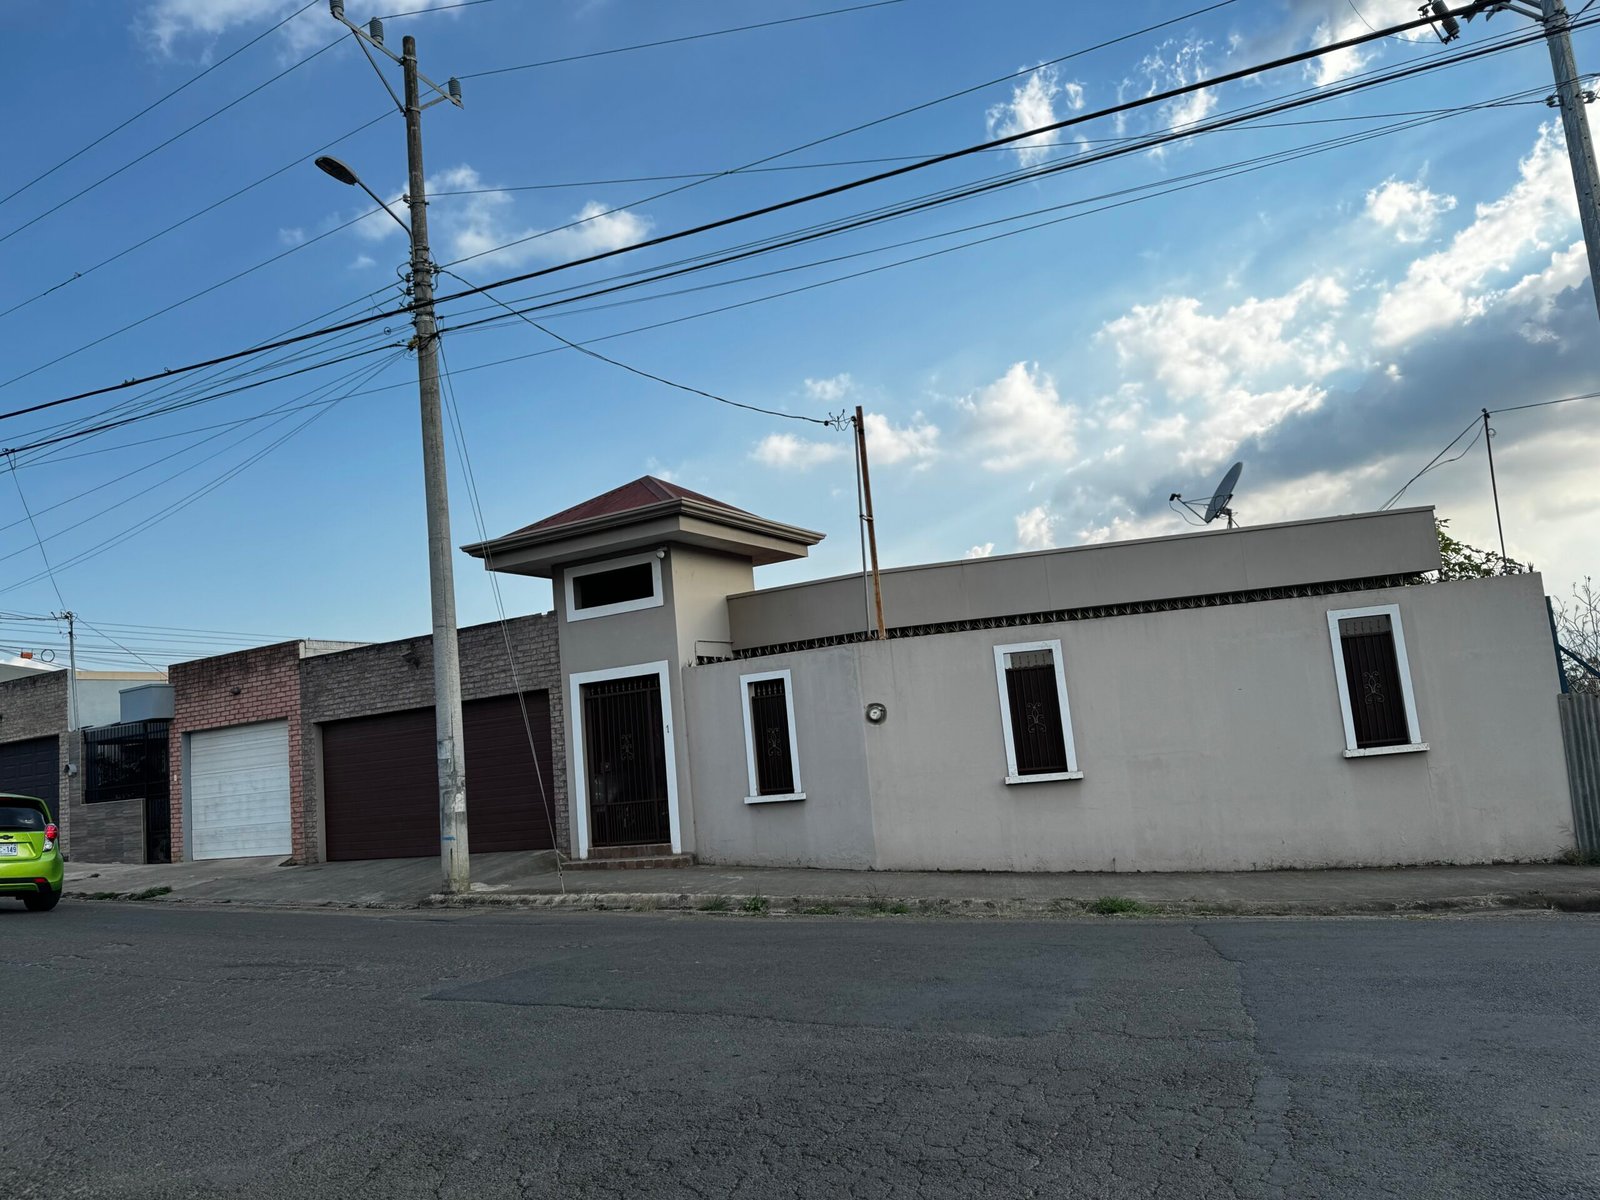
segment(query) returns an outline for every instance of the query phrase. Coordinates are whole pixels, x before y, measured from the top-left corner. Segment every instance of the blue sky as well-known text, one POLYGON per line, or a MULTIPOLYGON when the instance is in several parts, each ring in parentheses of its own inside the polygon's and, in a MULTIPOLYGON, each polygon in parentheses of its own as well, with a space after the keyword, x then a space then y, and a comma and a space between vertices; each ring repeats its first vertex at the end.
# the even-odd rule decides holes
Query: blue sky
MULTIPOLYGON (((788 250, 545 313, 540 321, 627 364, 731 399, 808 417, 866 407, 886 565, 1179 531, 1167 494, 1201 495, 1235 458, 1247 463, 1235 507, 1247 524, 1377 508, 1479 412, 1596 390, 1595 314, 1544 48, 1535 44, 788 250), (824 281, 1064 216, 1074 218, 836 283, 824 281), (1229 177, 1231 166, 1298 149, 1311 154, 1229 177)), ((701 40, 478 76, 504 68, 842 7, 847 1, 488 0, 387 21, 389 43, 414 33, 425 73, 464 77, 465 108, 435 107, 425 117, 434 255, 475 285, 699 223, 943 151, 1235 69, 1415 15, 1412 0, 1245 0, 1037 71, 1045 63, 1204 6, 913 0, 701 40), (734 175, 698 180, 1002 76, 1013 78, 734 175)), ((0 406, 8 411, 251 345, 301 325, 395 307, 404 237, 380 212, 309 165, 329 143, 385 199, 404 189, 404 125, 357 47, 336 26, 320 2, 0 206, 6 361, 0 406)), ((176 661, 227 643, 180 629, 382 640, 429 626, 413 361, 396 348, 21 456, 0 485, 0 609, 29 614, 70 606, 91 621, 86 666, 176 661), (50 583, 21 496, 57 569, 50 583)), ((447 332, 444 345, 487 532, 498 534, 648 472, 829 536, 806 562, 763 570, 768 584, 856 569, 853 473, 845 434, 704 401, 571 351, 524 322, 447 332)), ((12 0, 0 16, 17 75, 6 95, 11 192, 290 15, 304 0, 164 0, 67 6, 12 0)), ((1439 54, 1427 32, 1220 87, 683 242, 502 290, 507 300, 579 288, 1020 168, 1070 161, 1132 138, 1439 54)), ((1600 400, 1498 415, 1495 447, 1509 553, 1544 570, 1553 593, 1593 570, 1600 400)), ((22 446, 75 424, 238 387, 251 362, 190 381, 127 391, 0 423, 0 446, 22 446)), ((1412 485, 1402 503, 1432 503, 1473 543, 1496 541, 1482 442, 1412 485)), ((271 374, 406 338, 395 321, 331 339, 271 374)), ((457 558, 461 621, 491 620, 495 602, 478 563, 457 558)), ((454 541, 476 541, 479 528, 452 441, 454 541)), ((1509 13, 1467 26, 1461 47, 1495 44, 1527 28, 1509 13)), ((511 612, 548 608, 548 586, 512 576, 503 585, 511 612)), ((0 624, 5 650, 61 644, 50 625, 0 624)), ((445 307, 445 328, 499 312, 478 298, 445 307)), ((1595 65, 1600 42, 1577 33, 1579 67, 1595 65)))

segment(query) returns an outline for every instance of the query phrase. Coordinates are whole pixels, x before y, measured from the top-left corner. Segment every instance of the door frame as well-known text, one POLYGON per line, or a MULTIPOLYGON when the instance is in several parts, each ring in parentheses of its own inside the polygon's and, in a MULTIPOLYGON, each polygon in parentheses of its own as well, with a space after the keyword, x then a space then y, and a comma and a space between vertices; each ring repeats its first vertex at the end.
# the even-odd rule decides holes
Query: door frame
POLYGON ((588 810, 586 745, 584 737, 581 687, 585 684, 651 675, 658 676, 662 705, 662 720, 672 853, 682 853, 682 828, 678 794, 675 746, 672 724, 672 699, 669 661, 661 661, 583 672, 574 672, 568 676, 574 761, 573 796, 573 816, 577 837, 577 858, 586 860, 590 854, 590 815, 588 810))

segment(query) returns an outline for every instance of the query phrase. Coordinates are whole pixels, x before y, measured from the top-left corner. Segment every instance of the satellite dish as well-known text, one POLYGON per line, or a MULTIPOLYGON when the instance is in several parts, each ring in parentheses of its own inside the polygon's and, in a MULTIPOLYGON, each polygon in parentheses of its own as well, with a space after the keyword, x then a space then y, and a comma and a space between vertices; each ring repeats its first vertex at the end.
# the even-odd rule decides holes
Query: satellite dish
POLYGON ((1182 505, 1208 526, 1220 516, 1226 516, 1230 530, 1235 527, 1234 515, 1230 505, 1242 468, 1242 463, 1237 462, 1231 466, 1206 502, 1203 510, 1198 507, 1199 502, 1185 500, 1180 493, 1171 493, 1169 503, 1175 502, 1182 505))
POLYGON ((1228 512, 1231 527, 1231 514, 1227 507, 1232 498, 1234 491, 1242 470, 1242 462, 1236 462, 1226 473, 1218 485, 1205 511, 1204 520, 1208 525, 1220 515, 1228 512))

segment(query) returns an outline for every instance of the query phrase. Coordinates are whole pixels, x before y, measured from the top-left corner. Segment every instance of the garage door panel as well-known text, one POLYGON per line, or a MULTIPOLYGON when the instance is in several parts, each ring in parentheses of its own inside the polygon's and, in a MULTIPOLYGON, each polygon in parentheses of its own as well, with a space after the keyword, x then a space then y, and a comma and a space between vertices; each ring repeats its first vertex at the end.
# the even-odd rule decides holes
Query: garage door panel
MULTIPOLYGON (((322 765, 327 858, 331 860, 433 856, 439 852, 434 709, 427 708, 329 723, 322 727, 322 765)), ((537 771, 542 771, 545 795, 551 794, 551 764, 548 698, 542 691, 524 697, 539 753, 536 768, 521 710, 515 695, 470 702, 463 706, 470 848, 475 852, 548 849, 553 843, 537 771)))
POLYGON ((49 803, 53 819, 58 819, 60 768, 58 738, 53 736, 0 744, 0 791, 36 797, 49 803))
POLYGON ((190 733, 188 741, 188 810, 191 856, 195 859, 286 855, 292 852, 287 721, 280 721, 190 733))

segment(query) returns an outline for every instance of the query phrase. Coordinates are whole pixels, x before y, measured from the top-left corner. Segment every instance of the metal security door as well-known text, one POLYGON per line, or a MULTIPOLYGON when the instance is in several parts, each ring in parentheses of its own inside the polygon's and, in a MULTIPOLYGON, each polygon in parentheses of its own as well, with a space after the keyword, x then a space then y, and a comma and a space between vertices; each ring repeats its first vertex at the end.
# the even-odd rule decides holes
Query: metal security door
POLYGON ((582 685, 585 764, 593 846, 609 846, 670 843, 671 837, 660 678, 653 674, 582 685))

